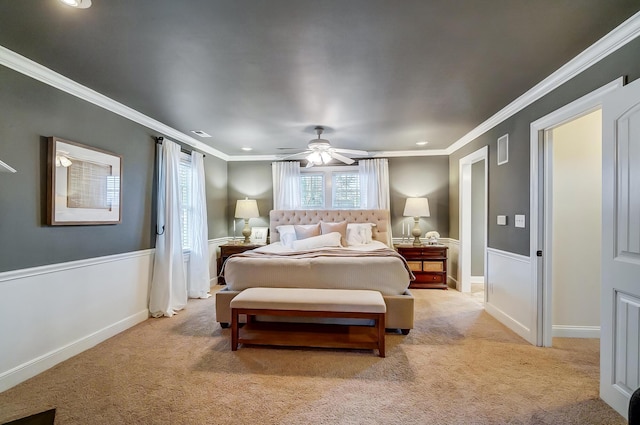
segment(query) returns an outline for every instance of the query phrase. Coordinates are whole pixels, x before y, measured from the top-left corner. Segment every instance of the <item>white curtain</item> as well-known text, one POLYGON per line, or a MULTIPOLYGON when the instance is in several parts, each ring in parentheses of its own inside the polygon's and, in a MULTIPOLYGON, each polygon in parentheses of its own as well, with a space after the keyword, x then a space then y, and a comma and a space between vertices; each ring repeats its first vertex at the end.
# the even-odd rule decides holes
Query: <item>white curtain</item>
POLYGON ((186 306, 187 300, 187 288, 181 238, 182 220, 180 213, 181 209, 180 186, 179 182, 180 154, 181 149, 179 145, 165 139, 162 144, 158 146, 158 154, 157 231, 154 266, 150 295, 149 311, 153 317, 171 316, 186 306))
POLYGON ((377 158, 379 159, 359 160, 358 162, 360 182, 361 198, 361 208, 368 209, 390 209, 389 181, 388 162, 387 158, 377 158))
POLYGON ((287 161, 285 162, 272 162, 273 188, 273 201, 274 209, 299 209, 301 205, 300 182, 300 161, 287 161))
POLYGON ((188 222, 189 226, 191 244, 188 266, 189 271, 188 276, 188 294, 189 298, 208 298, 210 287, 209 261, 208 244, 208 232, 207 217, 203 155, 192 150, 191 157, 191 185, 190 183, 191 195, 190 197, 192 205, 188 222))

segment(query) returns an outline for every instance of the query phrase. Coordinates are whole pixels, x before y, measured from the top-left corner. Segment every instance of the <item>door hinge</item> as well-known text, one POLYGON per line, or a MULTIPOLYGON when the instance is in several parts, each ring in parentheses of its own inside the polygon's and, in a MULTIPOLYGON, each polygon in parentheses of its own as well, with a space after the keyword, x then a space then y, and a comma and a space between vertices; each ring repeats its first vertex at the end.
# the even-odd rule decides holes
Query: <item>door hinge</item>
POLYGON ((537 257, 542 257, 542 251, 540 250, 539 249, 536 253, 537 257))

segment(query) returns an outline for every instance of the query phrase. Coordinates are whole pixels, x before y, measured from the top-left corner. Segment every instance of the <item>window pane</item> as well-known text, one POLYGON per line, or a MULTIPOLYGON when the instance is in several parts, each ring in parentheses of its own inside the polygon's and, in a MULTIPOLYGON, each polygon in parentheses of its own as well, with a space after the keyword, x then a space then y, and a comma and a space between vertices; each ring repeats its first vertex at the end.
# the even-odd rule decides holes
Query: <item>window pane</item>
POLYGON ((182 206, 181 214, 182 218, 182 245, 184 250, 188 250, 190 247, 189 228, 190 224, 189 221, 191 206, 190 188, 191 182, 191 157, 183 153, 181 156, 179 172, 180 172, 179 176, 180 194, 182 206))
POLYGON ((332 208, 337 209, 347 209, 360 208, 360 182, 358 172, 336 172, 332 174, 332 208))
POLYGON ((306 173, 301 176, 301 205, 303 209, 309 209, 324 208, 324 174, 314 174, 306 173))

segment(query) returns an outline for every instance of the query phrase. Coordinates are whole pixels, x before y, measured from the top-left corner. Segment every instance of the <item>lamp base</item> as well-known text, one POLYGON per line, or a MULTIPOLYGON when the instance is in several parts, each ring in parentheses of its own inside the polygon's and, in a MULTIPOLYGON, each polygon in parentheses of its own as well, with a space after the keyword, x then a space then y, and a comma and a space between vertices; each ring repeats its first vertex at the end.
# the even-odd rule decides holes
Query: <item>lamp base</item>
POLYGON ((247 219, 245 219, 245 223, 244 227, 242 231, 242 234, 244 237, 243 243, 245 244, 249 244, 250 243, 251 229, 249 225, 249 220, 247 219))
POLYGON ((414 237, 413 246, 422 246, 422 243, 420 239, 421 233, 421 229, 419 225, 419 217, 414 217, 414 226, 411 232, 411 233, 414 237))

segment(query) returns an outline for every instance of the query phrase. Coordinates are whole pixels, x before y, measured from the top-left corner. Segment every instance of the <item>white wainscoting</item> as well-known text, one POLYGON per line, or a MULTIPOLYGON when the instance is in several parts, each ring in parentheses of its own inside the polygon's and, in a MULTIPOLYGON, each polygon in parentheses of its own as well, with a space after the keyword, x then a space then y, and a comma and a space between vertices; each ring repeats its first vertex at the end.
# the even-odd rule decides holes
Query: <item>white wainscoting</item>
MULTIPOLYGON (((12 271, 0 273, 0 393, 89 348, 147 319, 149 290, 153 268, 154 249, 146 250, 12 271)), ((212 285, 216 280, 216 266, 217 246, 227 242, 227 238, 209 240, 212 285)))
POLYGON ((535 289, 531 280, 531 269, 529 257, 487 247, 487 272, 488 288, 487 301, 485 305, 485 310, 502 323, 531 343, 536 344, 536 331, 535 316, 536 310, 535 289))
POLYGON ((87 349, 148 318, 148 294, 153 262, 153 249, 0 273, 0 338, 2 345, 0 352, 0 392, 5 390, 87 349))

